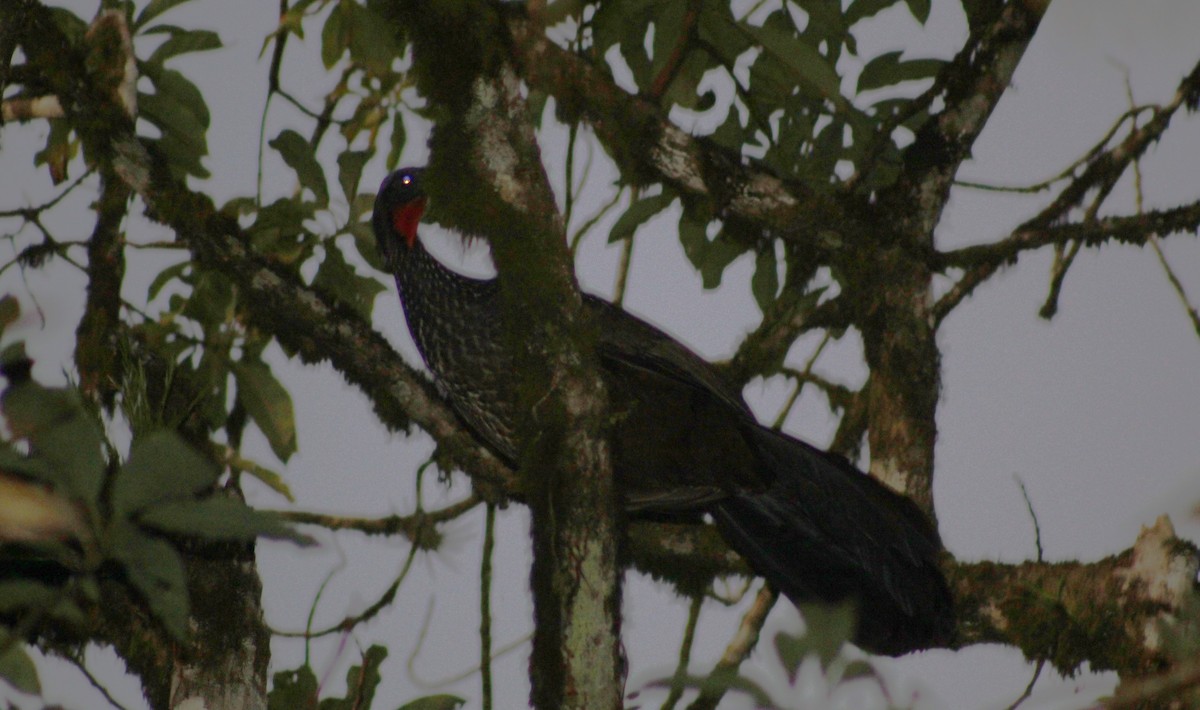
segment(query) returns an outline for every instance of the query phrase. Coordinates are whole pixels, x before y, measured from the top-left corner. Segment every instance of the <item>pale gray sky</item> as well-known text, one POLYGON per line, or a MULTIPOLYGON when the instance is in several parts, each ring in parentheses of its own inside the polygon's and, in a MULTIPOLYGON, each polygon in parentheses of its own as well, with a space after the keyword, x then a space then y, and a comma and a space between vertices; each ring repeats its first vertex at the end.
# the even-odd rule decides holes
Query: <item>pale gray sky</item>
MULTIPOLYGON (((978 290, 942 327, 944 386, 940 410, 935 494, 944 542, 959 558, 1016 561, 1034 556, 1033 529, 1013 475, 1022 476, 1039 517, 1047 558, 1093 560, 1131 546, 1139 527, 1168 512, 1182 534, 1200 540, 1200 529, 1187 513, 1200 496, 1200 343, 1150 250, 1107 247, 1083 252, 1067 278, 1056 319, 1049 324, 1036 317, 1048 289, 1049 251, 1031 254, 978 290)), ((1126 107, 1123 67, 1128 68, 1138 102, 1165 102, 1196 61, 1200 3, 1186 1, 1056 0, 962 177, 1021 185, 1047 178, 1081 155, 1126 107)), ((428 691, 478 698, 478 675, 436 690, 419 686, 464 673, 477 662, 477 577, 482 515, 450 524, 445 552, 418 560, 393 609, 349 638, 314 642, 312 664, 338 694, 359 647, 377 641, 391 648, 376 706, 386 708, 428 691), (430 610, 428 629, 411 677, 405 666, 430 610)), ((288 363, 272 354, 296 401, 300 449, 284 473, 302 508, 361 515, 412 511, 412 470, 431 450, 428 438, 389 436, 376 425, 366 400, 329 369, 288 363)), ((172 12, 165 22, 220 30, 227 49, 187 59, 178 66, 205 90, 213 116, 209 189, 220 200, 254 191, 256 140, 268 66, 256 54, 275 21, 276 3, 212 0, 172 12)), ((719 292, 702 292, 665 216, 639 231, 626 305, 710 357, 724 357, 758 318, 749 289, 750 263, 731 266, 719 292)), ((406 546, 318 533, 322 546, 305 552, 286 545, 260 545, 268 619, 280 629, 300 628, 322 579, 344 558, 317 609, 317 628, 357 612, 380 595, 405 560, 406 546)), ((921 708, 997 708, 1018 697, 1032 670, 1014 649, 978 647, 881 662, 897 701, 917 691, 921 708)), ((83 297, 83 280, 59 264, 42 272, 5 273, 0 291, 35 296, 47 318, 45 330, 26 317, 22 330, 44 381, 57 381, 68 364, 83 297)), ((632 667, 629 689, 670 673, 682 632, 686 606, 665 588, 631 574, 626 585, 626 647, 632 667)), ((496 647, 529 633, 526 515, 515 506, 500 516, 493 601, 496 647)), ((936 235, 942 247, 998 239, 1047 200, 957 190, 936 235)), ((1181 115, 1143 165, 1148 207, 1196 200, 1196 167, 1200 162, 1200 122, 1181 115)), ((929 30, 922 33, 898 11, 884 14, 859 40, 863 54, 906 46, 910 56, 945 55, 965 36, 957 1, 936 0, 929 30)), ((0 146, 0 210, 50 194, 45 174, 28 168, 46 130, 36 125, 5 127, 0 146)), ((1112 689, 1112 676, 1061 679, 1047 670, 1026 708, 1071 708, 1112 689)), ((291 47, 284 75, 289 90, 315 105, 330 80, 317 69, 315 33, 291 47)), ((585 287, 610 294, 618 257, 600 228, 585 244, 578 268, 585 287)), ((704 673, 729 640, 738 615, 711 609, 701 618, 692 670, 704 673)), ((47 701, 75 708, 101 707, 75 670, 52 663, 42 668, 47 701)), ((497 707, 523 707, 527 702, 527 644, 496 661, 497 707)), ((1174 236, 1165 249, 1195 303, 1200 302, 1200 246, 1195 237, 1174 236)), ((823 444, 833 430, 820 398, 807 395, 787 422, 789 431, 823 444)), ((393 290, 376 303, 375 324, 415 362, 393 290)), ((821 373, 852 382, 862 377, 853 343, 830 349, 817 366, 821 373)), ((779 381, 751 384, 746 392, 761 417, 773 418, 787 393, 779 381)), ((52 227, 62 238, 86 238, 93 218, 83 198, 52 227)), ((125 295, 140 299, 158 266, 132 261, 125 295)), ((290 171, 268 153, 267 193, 286 194, 292 187, 290 171)), ((463 251, 436 229, 424 228, 423 237, 445 260, 457 262, 463 251)), ((561 177, 564 135, 553 132, 542 137, 552 175, 561 177)), ((276 642, 273 668, 294 667, 304 655, 299 643, 276 642)), ((764 646, 746 670, 764 682, 781 677, 764 646)), ((860 687, 834 697, 836 707, 872 707, 873 689, 860 687)), ((801 628, 793 609, 781 603, 766 631, 801 628)), ((273 106, 271 134, 300 122, 280 101, 273 106)), ((413 123, 405 162, 423 163, 427 152, 413 123)), ((1109 205, 1127 213, 1133 193, 1125 180, 1109 205)), ((120 665, 104 654, 92 653, 96 672, 106 677, 120 665)), ((382 157, 368 165, 364 187, 383 177, 382 157)), ((126 683, 117 693, 129 707, 138 707, 137 691, 126 683)), ((254 437, 251 454, 273 464, 269 449, 254 437)), ((139 218, 130 227, 143 240, 157 234, 139 218)), ((253 500, 274 508, 284 501, 258 490, 253 500)), ((598 158, 596 201, 609 178, 598 158)), ((89 16, 95 3, 73 0, 64 4, 89 16)), ((426 484, 427 506, 438 500, 438 486, 426 484)), ((823 703, 806 694, 796 707, 821 707, 823 703)), ((468 255, 477 269, 487 256, 477 248, 468 255)), ((458 477, 448 499, 466 494, 458 477)), ((12 695, 21 708, 41 705, 12 695)))

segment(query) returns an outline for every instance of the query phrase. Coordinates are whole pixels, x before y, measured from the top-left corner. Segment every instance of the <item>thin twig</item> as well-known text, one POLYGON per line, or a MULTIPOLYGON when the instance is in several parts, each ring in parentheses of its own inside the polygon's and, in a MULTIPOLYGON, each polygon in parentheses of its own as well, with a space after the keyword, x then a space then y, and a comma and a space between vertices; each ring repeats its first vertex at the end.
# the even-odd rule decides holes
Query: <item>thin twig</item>
POLYGON ((480 578, 481 582, 481 595, 480 606, 481 618, 480 625, 482 706, 483 710, 491 710, 493 702, 491 663, 492 659, 491 644, 491 627, 490 594, 492 578, 492 559, 494 547, 495 505, 490 503, 486 507, 486 514, 480 578))
POLYGON ((1049 320, 1056 314, 1059 301, 1066 274, 1083 246, 1082 241, 1075 241, 1070 244, 1069 251, 1066 244, 1055 245, 1055 257, 1052 267, 1051 281, 1047 298, 1039 312, 1039 316, 1044 319, 1049 320))
POLYGON ((120 710, 128 710, 127 707, 115 699, 110 693, 87 668, 82 658, 68 657, 67 660, 78 669, 93 688, 100 692, 109 704, 120 710))
POLYGON ((16 208, 5 210, 0 210, 0 218, 13 217, 21 217, 27 219, 29 215, 36 215, 53 208, 82 183, 86 179, 94 174, 96 168, 90 167, 57 195, 48 201, 37 206, 16 208))
POLYGON ((1111 710, 1148 707, 1167 707, 1166 701, 1179 698, 1184 691, 1197 689, 1200 685, 1200 659, 1194 658, 1177 665, 1172 669, 1164 673, 1120 683, 1114 696, 1099 706, 1111 710))
MULTIPOLYGON (((1200 337, 1200 314, 1191 304, 1181 282, 1167 260, 1161 246, 1158 234, 1151 232, 1148 240, 1170 284, 1175 291, 1191 321, 1196 332, 1200 337)), ((1144 197, 1142 175, 1140 164, 1140 159, 1135 159, 1132 165, 1133 171, 1136 213, 1140 215, 1144 213, 1144 197)), ((1125 69, 1125 83, 1128 100, 1133 103, 1132 86, 1128 70, 1125 69)))
POLYGON ((661 710, 673 710, 681 697, 684 689, 691 652, 694 640, 694 636, 703 602, 704 596, 697 594, 692 597, 689 609, 689 613, 680 647, 678 663, 672 679, 668 696, 661 707, 661 710))
POLYGON ((579 245, 583 237, 602 219, 615 207, 620 200, 624 192, 623 188, 617 190, 613 197, 607 204, 602 207, 579 228, 572 236, 570 242, 570 249, 573 257, 576 253, 579 245))
POLYGON ((778 598, 778 592, 769 584, 764 584, 760 589, 752 605, 744 616, 734 637, 708 677, 713 682, 702 687, 699 697, 689 706, 689 710, 715 710, 726 690, 728 684, 720 681, 734 677, 740 664, 748 657, 756 645, 768 614, 778 598))
POLYGON ((578 121, 572 121, 568 129, 567 149, 565 159, 565 204, 563 214, 563 225, 570 225, 575 204, 574 173, 574 156, 579 125, 578 121))
POLYGON ((812 380, 812 368, 833 335, 827 329, 824 333, 821 341, 812 355, 807 362, 803 371, 796 378, 796 385, 792 393, 773 423, 772 428, 776 430, 780 430, 803 389, 804 385, 812 380))
MULTIPOLYGON (((1038 659, 1036 666, 1035 671, 1023 692, 1015 701, 1006 708, 1006 710, 1014 710, 1030 697, 1033 689, 1045 665, 1045 659, 1038 659)), ((1039 562, 1041 558, 1039 553, 1039 562)))
POLYGON ((346 555, 340 545, 336 544, 335 537, 335 547, 339 557, 337 565, 330 570, 322 581, 314 597, 306 620, 304 644, 304 666, 311 666, 311 641, 313 637, 311 633, 318 605, 328 585, 340 571, 346 567, 347 563, 346 555))
POLYGON ((352 629, 360 624, 369 620, 375 616, 394 601, 395 595, 410 570, 419 548, 415 543, 410 548, 404 564, 399 574, 379 599, 358 615, 350 616, 335 624, 326 628, 315 632, 308 630, 301 632, 284 631, 272 629, 274 635, 287 638, 301 638, 308 639, 317 638, 352 629))
POLYGON ((1014 474, 1014 479, 1017 483, 1024 499, 1029 514, 1034 525, 1035 537, 1035 542, 1037 554, 1037 562, 1043 562, 1043 548, 1040 530, 1040 526, 1038 518, 1034 510, 1032 502, 1022 478, 1018 474, 1014 474))
POLYGON ((634 234, 630 234, 624 241, 618 268, 613 304, 619 308, 622 306, 628 280, 628 276, 631 266, 631 261, 634 244, 634 234))
MULTIPOLYGON (((1005 264, 1012 263, 1021 252, 1055 243, 1064 243, 1073 238, 1096 243, 1119 236, 1113 233, 1120 225, 1140 230, 1142 244, 1148 239, 1145 235, 1154 231, 1143 218, 1106 218, 1090 224, 1062 224, 1064 217, 1090 193, 1098 190, 1106 194, 1120 178, 1127 166, 1163 135, 1174 115, 1200 87, 1200 63, 1180 83, 1171 101, 1166 105, 1152 108, 1152 117, 1142 126, 1134 125, 1119 144, 1093 157, 1082 172, 1071 181, 1047 207, 1015 229, 1009 236, 994 243, 964 248, 937 255, 940 270, 960 265, 968 270, 935 304, 932 313, 936 325, 979 285, 1005 264)), ((1154 213, 1165 222, 1174 217, 1191 217, 1189 207, 1154 213)))
POLYGON ((1133 120, 1136 128, 1136 117, 1142 113, 1154 109, 1152 105, 1132 107, 1119 116, 1107 133, 1079 158, 1053 177, 1031 185, 1021 186, 998 185, 957 179, 953 181, 953 186, 986 191, 1023 194, 1035 194, 1051 188, 1055 184, 1075 177, 1075 173, 1079 168, 1088 164, 1102 153, 1104 149, 1126 121, 1133 120))
POLYGON ((354 530, 369 535, 390 535, 401 534, 411 540, 415 540, 427 526, 447 521, 459 517, 483 501, 477 494, 472 493, 463 500, 441 509, 430 512, 421 511, 405 516, 393 515, 380 518, 367 518, 329 515, 303 511, 271 511, 290 522, 315 525, 332 530, 354 530))
POLYGON ((1149 242, 1156 254, 1169 282, 1175 291, 1180 301, 1189 317, 1198 336, 1200 336, 1200 315, 1196 307, 1192 306, 1181 282, 1166 259, 1161 247, 1159 237, 1155 234, 1151 234, 1149 242))

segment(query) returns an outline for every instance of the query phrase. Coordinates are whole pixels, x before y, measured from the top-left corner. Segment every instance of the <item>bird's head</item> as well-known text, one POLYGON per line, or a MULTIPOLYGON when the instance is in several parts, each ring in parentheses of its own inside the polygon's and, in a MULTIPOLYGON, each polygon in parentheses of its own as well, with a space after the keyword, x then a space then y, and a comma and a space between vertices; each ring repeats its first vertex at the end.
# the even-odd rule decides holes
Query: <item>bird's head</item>
POLYGON ((422 168, 403 168, 392 173, 382 182, 376 197, 373 214, 373 226, 379 251, 386 262, 390 265, 406 250, 413 248, 417 241, 417 227, 425 211, 427 199, 421 185, 422 168))

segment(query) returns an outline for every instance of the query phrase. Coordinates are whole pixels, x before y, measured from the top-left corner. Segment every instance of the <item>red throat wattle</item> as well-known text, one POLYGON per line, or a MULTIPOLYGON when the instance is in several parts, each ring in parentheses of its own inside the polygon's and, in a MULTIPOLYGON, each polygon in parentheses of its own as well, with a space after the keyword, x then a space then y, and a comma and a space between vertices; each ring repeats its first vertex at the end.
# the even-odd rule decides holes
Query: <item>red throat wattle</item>
POLYGON ((408 247, 411 248, 415 245, 417 237, 417 227, 425 211, 427 198, 421 196, 395 208, 392 212, 392 218, 393 226, 397 233, 403 236, 408 247))

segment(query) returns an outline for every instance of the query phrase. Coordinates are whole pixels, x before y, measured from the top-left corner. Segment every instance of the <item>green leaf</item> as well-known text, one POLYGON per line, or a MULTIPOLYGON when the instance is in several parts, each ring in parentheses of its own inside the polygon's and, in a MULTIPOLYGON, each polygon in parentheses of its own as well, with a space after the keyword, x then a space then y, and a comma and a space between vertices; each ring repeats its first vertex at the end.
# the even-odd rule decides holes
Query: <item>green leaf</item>
POLYGON ((375 297, 386 288, 375 279, 358 275, 352 266, 348 264, 334 242, 330 239, 325 246, 325 257, 313 281, 314 286, 333 297, 336 301, 352 309, 364 319, 369 321, 375 297))
POLYGON ((724 270, 735 260, 744 253, 745 249, 719 235, 709 245, 705 253, 704 261, 700 266, 703 288, 711 290, 720 286, 724 270))
POLYGON ((7 424, 14 437, 28 439, 32 456, 45 462, 70 496, 92 505, 97 502, 104 480, 105 458, 102 452, 103 443, 98 424, 85 412, 74 390, 44 387, 32 380, 7 389, 2 399, 7 424))
POLYGON ((151 0, 138 15, 134 23, 134 29, 142 27, 156 17, 189 0, 151 0))
POLYGON ((28 358, 23 341, 16 341, 0 348, 0 367, 4 367, 17 366, 21 363, 31 363, 32 361, 28 358))
POLYGON ((821 98, 832 100, 840 106, 845 103, 840 94, 840 79, 832 63, 813 46, 779 23, 769 21, 760 27, 747 26, 745 27, 764 49, 764 55, 756 63, 765 61, 778 63, 790 72, 794 82, 802 91, 811 95, 814 91, 821 98))
POLYGON ((690 210, 684 209, 679 224, 679 237, 686 256, 695 268, 699 269, 704 262, 709 246, 707 235, 707 222, 697 217, 690 210))
POLYGON ((709 87, 703 92, 699 92, 699 84, 704 75, 715 66, 711 56, 703 52, 687 52, 662 97, 661 101, 664 106, 676 105, 697 111, 707 111, 715 105, 716 92, 709 87))
POLYGON ((34 165, 47 165, 53 183, 57 185, 69 178, 68 167, 70 162, 76 155, 78 151, 78 141, 70 139, 72 128, 70 123, 65 119, 49 119, 50 128, 48 132, 45 147, 34 155, 34 165))
POLYGON ((684 28, 684 22, 689 3, 685 0, 660 0, 654 9, 653 18, 655 29, 652 45, 653 55, 650 71, 651 76, 658 77, 671 59, 673 53, 682 40, 686 40, 682 35, 684 28))
POLYGON ((320 207, 327 205, 329 198, 324 173, 315 156, 312 144, 293 130, 287 128, 274 139, 269 141, 269 145, 280 153, 286 163, 296 172, 302 186, 312 191, 320 207))
POLYGON ((790 680, 794 682, 797 673, 802 662, 810 650, 802 637, 783 632, 779 632, 774 639, 774 645, 778 656, 790 680))
POLYGON ((318 682, 310 667, 306 665, 293 670, 281 671, 274 674, 272 689, 268 695, 268 710, 294 710, 298 708, 312 708, 316 703, 318 688, 318 682))
POLYGON ((862 678, 877 678, 878 674, 874 666, 868 661, 861 659, 856 659, 848 662, 843 670, 841 675, 842 679, 847 681, 862 678))
POLYGON ((130 582, 144 598, 152 613, 178 641, 186 637, 189 608, 184 564, 178 551, 168 542, 145 533, 129 523, 121 521, 111 527, 108 538, 108 550, 110 557, 122 565, 130 582))
POLYGON ((216 325, 228 322, 234 317, 234 289, 232 281, 222 272, 209 270, 205 270, 193 275, 192 291, 188 298, 182 314, 195 320, 204 325, 216 325))
POLYGON ((680 241, 686 255, 694 267, 700 272, 704 289, 713 289, 720 285, 724 269, 745 252, 745 248, 724 237, 724 232, 718 234, 716 238, 710 241, 707 237, 708 223, 696 215, 685 209, 679 224, 680 241))
POLYGON ((789 671, 789 677, 793 679, 800 662, 808 653, 816 654, 824 670, 837 657, 841 649, 854 633, 856 617, 852 604, 827 605, 821 604, 806 604, 801 607, 807 629, 803 637, 797 637, 781 632, 775 636, 775 645, 781 660, 789 671))
POLYGON ((390 149, 386 161, 386 166, 389 172, 396 169, 400 156, 406 141, 406 131, 403 119, 404 112, 400 111, 394 111, 392 130, 390 137, 390 149))
POLYGON ((775 299, 779 287, 776 254, 771 244, 757 251, 755 269, 751 282, 752 293, 760 309, 765 312, 775 299))
POLYGON ((917 21, 923 25, 927 22, 931 11, 931 0, 905 0, 910 12, 917 21))
POLYGON ((232 469, 238 472, 249 474, 276 492, 283 496, 290 502, 295 502, 295 498, 279 473, 261 465, 254 461, 235 455, 229 464, 232 469))
MULTIPOLYGON (((196 121, 206 129, 210 125, 211 117, 203 95, 193 82, 177 71, 143 63, 141 68, 151 80, 156 89, 156 94, 170 96, 172 100, 184 107, 194 115, 196 121)), ((139 111, 141 106, 139 102, 139 111)))
POLYGON ((413 700, 401 706, 398 710, 456 710, 465 704, 465 700, 455 696, 444 694, 439 694, 424 697, 413 700))
POLYGON ((151 64, 161 65, 173 57, 188 53, 217 49, 223 46, 219 36, 216 32, 205 30, 187 30, 183 28, 171 25, 159 25, 144 32, 143 34, 167 33, 171 36, 157 48, 146 61, 151 64))
POLYGON ((395 42, 396 38, 394 26, 372 10, 370 5, 362 5, 355 3, 345 3, 349 13, 349 35, 348 42, 351 60, 364 68, 370 73, 379 76, 387 74, 394 60, 401 53, 395 42))
POLYGON ((78 605, 61 593, 61 589, 27 579, 15 579, 0 582, 0 613, 9 615, 36 610, 47 615, 60 623, 80 627, 85 625, 87 618, 78 605))
POLYGON ((364 165, 373 156, 373 151, 352 151, 348 150, 341 153, 337 159, 339 171, 339 184, 348 203, 353 207, 354 200, 357 195, 359 183, 364 165))
POLYGON ((41 687, 36 668, 32 660, 25 651, 22 644, 14 642, 7 630, 0 630, 0 649, 4 649, 0 654, 0 680, 6 681, 19 691, 31 694, 41 694, 41 687))
POLYGON ((202 95, 194 84, 177 71, 164 69, 160 65, 139 61, 139 67, 154 85, 156 90, 154 94, 138 93, 139 113, 162 132, 161 138, 149 140, 162 153, 177 176, 192 175, 203 178, 210 176, 200 161, 207 153, 206 133, 211 117, 202 95))
POLYGON ((845 11, 845 20, 848 25, 852 25, 863 19, 869 18, 890 7, 896 4, 901 0, 854 0, 845 11))
POLYGON ((701 3, 700 12, 697 22, 697 30, 699 38, 718 55, 719 59, 728 66, 732 66, 741 55, 753 46, 748 36, 738 24, 733 16, 728 3, 701 3))
POLYGON ((191 266, 191 261, 184 261, 177 264, 167 267, 157 274, 148 288, 147 297, 148 301, 156 298, 166 284, 175 279, 180 279, 184 276, 191 266))
POLYGON ((217 467, 198 453, 174 431, 161 430, 146 435, 133 442, 128 460, 118 473, 113 485, 112 500, 115 514, 120 518, 139 512, 151 506, 173 500, 187 499, 213 485, 220 473, 217 467))
POLYGON ((323 26, 322 33, 321 56, 325 69, 330 69, 336 64, 348 47, 350 40, 350 19, 348 3, 339 2, 333 9, 323 26))
POLYGON ((604 55, 613 44, 620 44, 622 52, 635 74, 639 74, 639 64, 645 66, 646 60, 643 45, 647 26, 652 21, 658 0, 614 0, 600 3, 591 21, 595 46, 599 55, 604 55))
POLYGON ((9 294, 0 299, 0 336, 2 336, 7 327, 16 321, 20 315, 20 305, 18 300, 13 296, 9 294))
POLYGON ((254 223, 246 230, 251 239, 251 244, 256 251, 284 264, 291 264, 308 255, 306 250, 310 236, 303 227, 303 223, 312 217, 315 211, 312 203, 302 202, 298 199, 280 198, 257 213, 254 223))
POLYGON ((207 153, 206 131, 207 127, 206 123, 202 122, 194 111, 171 95, 164 92, 152 94, 138 94, 139 114, 162 130, 162 140, 176 141, 186 151, 200 157, 207 153))
POLYGON ((352 666, 347 673, 347 694, 344 699, 328 698, 321 701, 317 710, 357 710, 361 708, 369 708, 380 680, 379 667, 389 652, 384 646, 372 645, 363 656, 361 665, 352 666))
POLYGON ((280 18, 278 30, 265 38, 263 46, 259 56, 262 57, 271 41, 277 39, 276 35, 285 36, 289 32, 294 34, 301 39, 305 38, 303 23, 306 17, 308 9, 316 0, 300 0, 289 5, 287 10, 280 18))
POLYGON ((580 18, 589 3, 584 0, 555 0, 544 9, 542 19, 547 28, 552 27, 569 18, 580 18))
POLYGON ((47 9, 55 26, 64 34, 69 44, 73 46, 77 46, 84 41, 89 25, 87 21, 69 9, 56 7, 49 7, 47 9))
POLYGON ((24 456, 8 445, 0 446, 0 471, 18 475, 54 487, 64 484, 64 477, 41 458, 24 456))
POLYGON ((933 78, 944 65, 944 61, 936 59, 922 59, 903 61, 899 60, 902 52, 895 51, 882 54, 872 59, 864 68, 858 79, 856 91, 860 93, 865 91, 894 85, 902 82, 929 79, 933 78))
POLYGON ((236 362, 231 365, 238 387, 237 397, 266 438, 276 456, 285 462, 296 450, 296 436, 293 409, 289 393, 272 374, 270 368, 262 362, 236 362))
POLYGON ((210 177, 211 173, 204 167, 201 161, 202 156, 193 149, 174 139, 173 135, 159 139, 143 139, 144 142, 152 146, 165 160, 174 178, 182 180, 190 175, 203 179, 210 177))
POLYGON ((736 107, 731 105, 724 121, 708 138, 724 148, 740 153, 742 147, 746 142, 746 136, 747 130, 742 125, 739 113, 736 107))
POLYGON ((632 237, 637 227, 668 207, 676 198, 675 193, 664 189, 663 193, 642 199, 632 204, 615 223, 609 235, 609 243, 614 243, 632 237))
POLYGON ((237 499, 218 495, 200 500, 181 500, 167 502, 150 507, 138 516, 138 522, 159 531, 222 541, 251 541, 260 536, 272 539, 286 539, 302 544, 312 544, 312 539, 294 530, 276 514, 256 510, 237 499))

